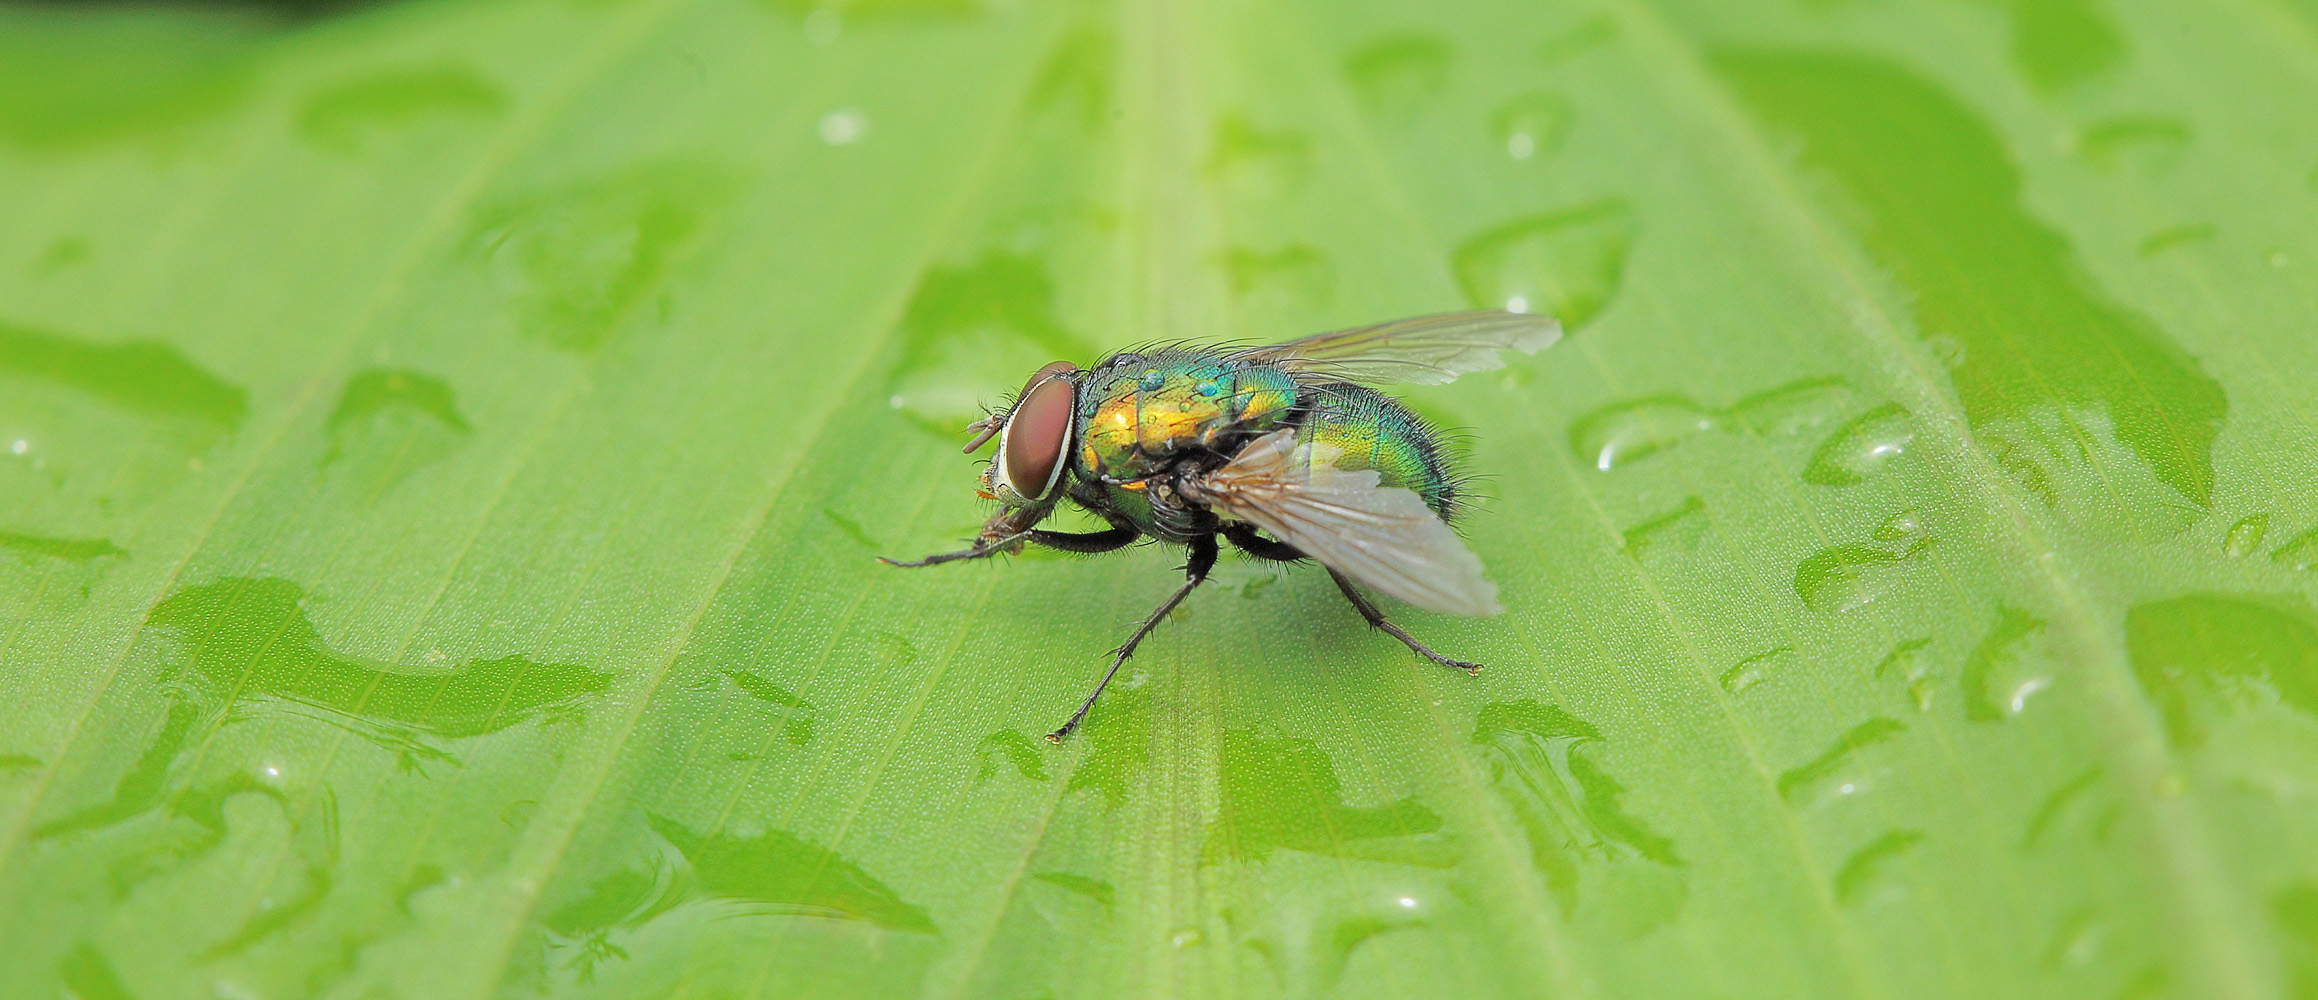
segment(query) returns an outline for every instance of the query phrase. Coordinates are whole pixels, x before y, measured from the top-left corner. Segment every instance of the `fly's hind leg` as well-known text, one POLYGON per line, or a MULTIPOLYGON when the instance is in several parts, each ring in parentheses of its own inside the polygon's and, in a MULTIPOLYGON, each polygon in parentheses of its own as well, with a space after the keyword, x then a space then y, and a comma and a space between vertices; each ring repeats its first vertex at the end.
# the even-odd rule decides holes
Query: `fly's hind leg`
POLYGON ((1379 609, 1355 589, 1351 581, 1331 567, 1329 574, 1348 600, 1370 625, 1394 637, 1418 654, 1443 666, 1464 670, 1470 675, 1477 676, 1482 668, 1482 664, 1449 658, 1431 650, 1401 628, 1387 620, 1379 609))
POLYGON ((1139 643, 1194 589, 1204 581, 1216 562, 1219 551, 1213 535, 1199 537, 1190 542, 1189 558, 1184 568, 1187 575, 1186 582, 1139 625, 1124 644, 1114 650, 1114 659, 1096 686, 1065 724, 1046 736, 1047 742, 1059 744, 1078 726, 1125 661, 1132 656, 1139 643))

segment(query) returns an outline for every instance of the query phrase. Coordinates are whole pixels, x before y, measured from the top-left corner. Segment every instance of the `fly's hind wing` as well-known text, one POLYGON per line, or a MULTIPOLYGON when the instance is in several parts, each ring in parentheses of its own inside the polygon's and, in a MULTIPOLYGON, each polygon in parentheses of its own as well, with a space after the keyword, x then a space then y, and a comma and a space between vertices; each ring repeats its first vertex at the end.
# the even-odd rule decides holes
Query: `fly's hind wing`
POLYGON ((1502 351, 1533 353, 1557 342, 1563 334, 1558 322, 1547 316, 1491 310, 1421 316, 1309 336, 1279 344, 1242 350, 1232 355, 1235 359, 1274 365, 1295 373, 1366 384, 1436 384, 1448 382, 1463 374, 1503 367, 1502 351))
POLYGON ((1182 483, 1184 493, 1226 517, 1251 523, 1356 581, 1418 607, 1451 614, 1488 615, 1500 612, 1493 586, 1483 577, 1481 562, 1412 489, 1381 486, 1377 472, 1337 470, 1328 448, 1296 443, 1293 429, 1282 429, 1251 442, 1227 465, 1182 483))

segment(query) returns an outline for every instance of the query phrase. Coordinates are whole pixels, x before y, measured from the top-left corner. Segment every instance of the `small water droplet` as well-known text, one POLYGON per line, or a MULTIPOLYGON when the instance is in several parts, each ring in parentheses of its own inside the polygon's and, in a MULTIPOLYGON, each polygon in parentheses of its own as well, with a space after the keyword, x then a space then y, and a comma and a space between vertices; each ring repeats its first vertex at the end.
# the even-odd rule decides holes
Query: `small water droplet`
POLYGON ((1377 37, 1346 56, 1343 69, 1363 107, 1372 114, 1395 119, 1406 119, 1444 90, 1455 53, 1447 39, 1428 34, 1409 32, 1377 37))
POLYGON ((1504 305, 1504 311, 1519 314, 1526 314, 1530 308, 1526 296, 1516 295, 1508 298, 1504 305))
POLYGON ((1170 943, 1173 948, 1180 950, 1197 946, 1203 942, 1203 936, 1200 931, 1195 928, 1187 928, 1174 932, 1170 938, 1170 943))
POLYGON ((829 112, 820 119, 818 127, 819 135, 825 143, 835 146, 849 145, 862 139, 868 127, 866 117, 860 110, 848 108, 829 112))
POLYGON ((1561 211, 1519 218, 1476 234, 1457 246, 1451 263, 1461 289, 1476 308, 1493 308, 1519 296, 1530 310, 1556 317, 1570 330, 1578 329, 1607 307, 1621 285, 1625 262, 1639 224, 1628 204, 1611 198, 1561 211))
POLYGON ((2239 520, 2226 533, 2222 543, 2223 553, 2233 557, 2244 557, 2257 551, 2266 532, 2269 518, 2268 513, 2258 513, 2239 520))
POLYGON ((1514 97, 1499 106, 1491 118, 1492 131, 1504 143, 1509 155, 1516 160, 1527 159, 1541 151, 1550 153, 1559 148, 1566 136, 1572 116, 1569 103, 1565 98, 1543 93, 1531 93, 1514 97))
POLYGON ((1398 904, 1404 908, 1409 909, 1414 909, 1419 903, 1412 897, 1403 896, 1397 899, 1398 904))
POLYGON ((1876 838, 1853 853, 1838 870, 1834 880, 1834 888, 1838 901, 1846 906, 1856 905, 1868 898, 1870 890, 1886 880, 1885 872, 1891 867, 1890 862, 1909 851, 1923 840, 1922 832, 1914 830, 1892 830, 1876 838))
POLYGON ((1857 785, 1854 783, 1846 782, 1837 787, 1838 794, 1849 796, 1853 794, 1857 791, 1857 785))
POLYGON ((1871 534, 1875 539, 1883 541, 1896 541, 1912 539, 1924 534, 1925 530, 1916 511, 1911 509, 1893 514, 1878 525, 1871 534))
POLYGON ((842 20, 840 14, 834 9, 823 7, 805 16, 802 21, 802 32, 807 41, 817 46, 830 46, 838 40, 842 32, 842 20))
POLYGON ((2318 569, 2318 527, 2313 527, 2297 536, 2270 553, 2270 558, 2274 561, 2297 570, 2306 570, 2318 569))
POLYGON ((1608 471, 1623 463, 1632 462, 1670 447, 1689 437, 1718 427, 1718 416, 1691 400, 1674 396, 1659 396, 1612 404, 1582 415, 1570 426, 1570 440, 1574 451, 1601 471, 1608 471))
POLYGON ((12 454, 23 455, 28 451, 29 445, 28 441, 23 439, 19 439, 12 442, 11 447, 12 454))
POLYGON ((1737 694, 1757 685, 1766 680, 1771 660, 1792 651, 1792 647, 1782 647, 1751 656, 1742 660, 1722 673, 1719 679, 1720 686, 1728 693, 1737 694))
POLYGON ((1845 486, 1862 483, 1904 452, 1914 433, 1907 411, 1895 403, 1886 403, 1854 418, 1839 428, 1817 447, 1802 474, 1804 481, 1818 485, 1845 486))
POLYGON ((888 403, 889 408, 897 410, 905 408, 906 404, 906 400, 904 396, 900 394, 894 394, 889 396, 888 403))

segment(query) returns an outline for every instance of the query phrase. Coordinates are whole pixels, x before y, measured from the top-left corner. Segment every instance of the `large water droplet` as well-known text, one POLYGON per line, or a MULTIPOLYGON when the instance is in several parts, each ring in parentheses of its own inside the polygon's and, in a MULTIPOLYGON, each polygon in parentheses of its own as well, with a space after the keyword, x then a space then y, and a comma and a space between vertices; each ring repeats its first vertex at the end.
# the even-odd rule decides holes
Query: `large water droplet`
POLYGON ((1299 131, 1262 129, 1239 114, 1227 114, 1218 119, 1205 170, 1236 198, 1245 201, 1271 201, 1289 196, 1302 186, 1310 169, 1313 154, 1311 137, 1299 131))
POLYGON ((1807 605, 1823 614, 1834 614, 1860 607, 1877 599, 1901 577, 1907 564, 1934 543, 1929 536, 1918 536, 1905 546, 1858 543, 1839 545, 1820 550, 1798 563, 1794 588, 1807 605))
POLYGON ((2267 530, 2269 516, 2267 512, 2246 516, 2231 526, 2225 535, 2221 546, 2224 554, 2234 557, 2243 557, 2252 554, 2258 550, 2267 530))
POLYGON ((1803 480, 1817 485, 1846 486, 1863 482, 1901 454, 1912 439, 1914 431, 1907 411, 1895 403, 1886 403, 1854 418, 1839 428, 1816 448, 1802 475, 1803 480))
POLYGON ((2318 717, 2318 618, 2302 598, 2255 595, 2197 594, 2133 606, 2126 616, 2127 647, 2137 679, 2164 718, 2173 741, 2183 746, 2201 744, 2212 717, 2270 701, 2318 717))
POLYGON ((1719 416, 1687 398, 1676 396, 1657 396, 1606 405, 1581 416, 1571 426, 1569 435, 1572 448, 1579 457, 1603 472, 1671 447, 1689 437, 1718 427, 1719 416))
POLYGON ((1508 302, 1520 299, 1525 311, 1554 316, 1569 330, 1579 329, 1604 309, 1619 289, 1627 256, 1637 227, 1631 208, 1614 198, 1565 210, 1517 219, 1471 236, 1454 251, 1451 264, 1467 300, 1476 308, 1505 308, 1508 302))

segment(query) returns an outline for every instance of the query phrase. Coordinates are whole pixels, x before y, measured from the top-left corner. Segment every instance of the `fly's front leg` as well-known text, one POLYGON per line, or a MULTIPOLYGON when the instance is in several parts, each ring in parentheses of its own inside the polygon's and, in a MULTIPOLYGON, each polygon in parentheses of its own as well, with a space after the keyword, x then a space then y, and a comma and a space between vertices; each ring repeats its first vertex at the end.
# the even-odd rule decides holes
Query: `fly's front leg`
POLYGON ((1123 645, 1114 650, 1114 659, 1094 689, 1065 724, 1045 737, 1049 742, 1058 744, 1078 726, 1108 684, 1145 636, 1194 589, 1204 581, 1216 562, 1219 550, 1213 535, 1196 537, 1190 544, 1190 554, 1185 568, 1187 581, 1141 623, 1123 645))
POLYGON ((1400 627, 1388 621, 1379 609, 1356 590, 1352 582, 1333 569, 1328 572, 1345 596, 1370 625, 1398 639, 1413 651, 1440 665, 1464 670, 1470 675, 1477 676, 1482 668, 1482 664, 1448 658, 1429 649, 1400 627))
POLYGON ((881 556, 877 560, 888 565, 906 568, 915 568, 956 561, 981 558, 1018 549, 1021 544, 1037 535, 1054 533, 1033 531, 1033 526, 1053 511, 1051 506, 1003 510, 991 517, 979 531, 974 545, 966 550, 937 554, 910 561, 900 561, 881 556))

